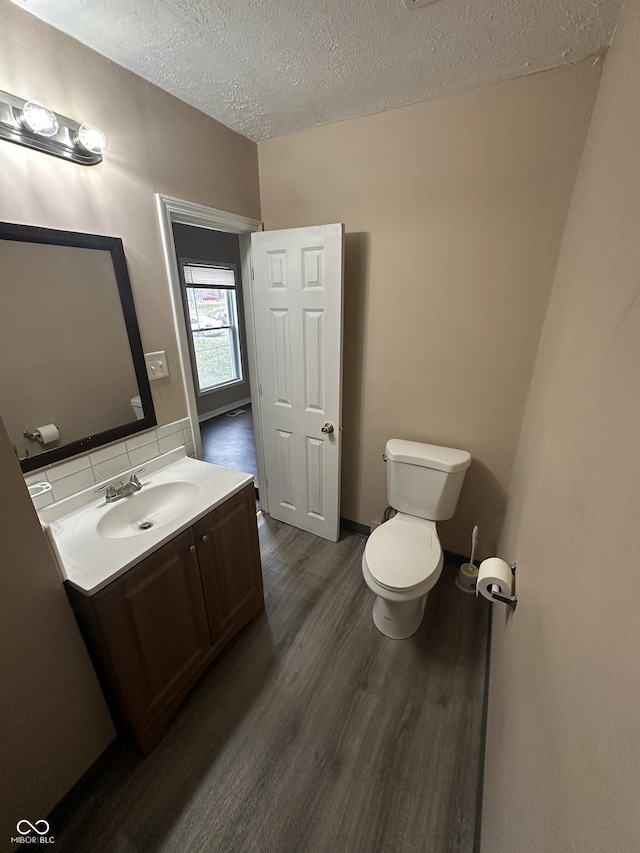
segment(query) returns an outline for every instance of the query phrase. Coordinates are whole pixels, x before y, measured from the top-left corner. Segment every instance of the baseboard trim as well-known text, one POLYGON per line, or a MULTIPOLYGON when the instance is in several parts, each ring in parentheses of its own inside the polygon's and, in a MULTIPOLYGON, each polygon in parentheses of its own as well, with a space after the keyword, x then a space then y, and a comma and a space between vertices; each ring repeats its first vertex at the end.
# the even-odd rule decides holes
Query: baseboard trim
POLYGON ((443 553, 444 557, 446 563, 451 563, 460 565, 466 562, 469 562, 469 557, 449 550, 443 549, 443 553))
POLYGON ((72 816, 90 793, 96 783, 122 754, 128 750, 122 742, 117 738, 112 741, 74 785, 54 807, 46 817, 51 829, 51 833, 54 837, 69 821, 72 816))
POLYGON ((370 533, 370 527, 364 524, 341 517, 340 520, 340 528, 346 532, 351 532, 363 536, 368 536, 370 533))
POLYGON ((200 423, 218 416, 251 403, 251 397, 243 399, 227 405, 215 410, 198 415, 198 422, 200 423))
POLYGON ((476 808, 473 848, 473 853, 481 853, 481 838, 483 803, 484 777, 488 712, 490 673, 493 607, 489 606, 489 612, 484 683, 480 747, 477 783, 476 808))

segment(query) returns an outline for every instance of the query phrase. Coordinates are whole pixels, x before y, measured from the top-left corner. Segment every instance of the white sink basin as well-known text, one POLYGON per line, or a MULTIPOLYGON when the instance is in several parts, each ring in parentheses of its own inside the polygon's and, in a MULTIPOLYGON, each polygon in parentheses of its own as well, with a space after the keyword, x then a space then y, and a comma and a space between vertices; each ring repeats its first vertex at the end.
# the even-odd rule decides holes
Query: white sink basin
POLYGON ((146 534, 156 527, 162 525, 187 512, 199 494, 199 488, 193 483, 181 481, 149 486, 134 494, 112 504, 97 523, 96 530, 99 535, 109 539, 117 539, 146 534))
MULTIPOLYGON (((188 528, 233 494, 252 482, 252 476, 186 457, 184 448, 178 448, 146 464, 141 491, 112 503, 106 503, 104 496, 97 496, 93 487, 40 510, 39 515, 56 557, 63 577, 80 590, 93 594, 175 536, 188 528)), ((128 471, 121 476, 124 480, 132 472, 128 471)))

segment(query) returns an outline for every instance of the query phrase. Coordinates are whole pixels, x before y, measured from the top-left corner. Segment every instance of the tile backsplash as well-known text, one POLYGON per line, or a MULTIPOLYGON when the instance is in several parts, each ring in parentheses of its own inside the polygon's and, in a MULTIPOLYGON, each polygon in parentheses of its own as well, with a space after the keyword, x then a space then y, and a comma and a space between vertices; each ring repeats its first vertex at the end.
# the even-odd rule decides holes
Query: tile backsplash
POLYGON ((177 447, 184 446, 188 456, 195 456, 192 433, 189 419, 184 419, 137 434, 129 439, 117 442, 65 461, 48 466, 25 476, 25 482, 29 485, 41 482, 51 482, 51 491, 32 499, 37 510, 74 494, 94 484, 114 477, 126 470, 143 464, 148 461, 177 447))

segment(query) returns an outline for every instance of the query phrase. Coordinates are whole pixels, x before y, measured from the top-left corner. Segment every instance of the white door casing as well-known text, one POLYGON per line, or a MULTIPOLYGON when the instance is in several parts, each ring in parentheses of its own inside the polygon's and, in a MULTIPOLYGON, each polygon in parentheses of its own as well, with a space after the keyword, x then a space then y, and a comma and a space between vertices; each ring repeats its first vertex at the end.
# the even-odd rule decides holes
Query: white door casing
MULTIPOLYGON (((207 229, 239 234, 242 269, 242 284, 245 312, 248 365, 251 389, 252 409, 258 476, 258 483, 264 481, 264 456, 262 434, 261 414, 257 389, 259 384, 256 359, 251 278, 251 248, 250 233, 261 229, 261 222, 231 213, 157 193, 157 207, 166 268, 170 287, 171 298, 178 348, 179 366, 182 376, 197 458, 202 458, 202 449, 195 392, 182 301, 181 287, 172 228, 173 222, 207 229)), ((267 498, 263 491, 261 506, 265 512, 269 511, 267 498)))
POLYGON ((339 538, 340 500, 343 267, 343 224, 326 225, 251 234, 254 277, 253 302, 269 513, 275 518, 333 541, 339 538))

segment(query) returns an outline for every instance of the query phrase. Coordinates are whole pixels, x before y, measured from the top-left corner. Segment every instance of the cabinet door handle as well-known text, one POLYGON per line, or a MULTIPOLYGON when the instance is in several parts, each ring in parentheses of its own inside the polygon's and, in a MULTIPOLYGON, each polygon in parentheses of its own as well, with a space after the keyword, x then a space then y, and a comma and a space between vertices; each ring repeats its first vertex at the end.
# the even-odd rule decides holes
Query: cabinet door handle
POLYGON ((193 553, 194 551, 195 553, 196 549, 195 545, 191 545, 189 548, 189 552, 193 553))
POLYGON ((203 542, 207 542, 208 540, 208 535, 204 534, 206 535, 203 535, 201 541, 203 542))

